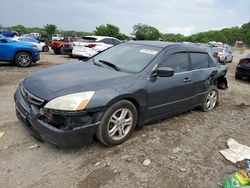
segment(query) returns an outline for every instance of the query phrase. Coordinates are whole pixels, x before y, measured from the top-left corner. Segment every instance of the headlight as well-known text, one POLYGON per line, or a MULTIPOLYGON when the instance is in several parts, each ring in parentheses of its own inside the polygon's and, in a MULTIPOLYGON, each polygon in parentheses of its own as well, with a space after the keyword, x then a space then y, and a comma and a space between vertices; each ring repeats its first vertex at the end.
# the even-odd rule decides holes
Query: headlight
POLYGON ((87 91, 89 92, 84 92, 67 95, 56 98, 50 101, 46 104, 44 108, 47 109, 61 110, 68 111, 74 111, 83 110, 88 103, 91 99, 94 94, 94 91, 87 91))

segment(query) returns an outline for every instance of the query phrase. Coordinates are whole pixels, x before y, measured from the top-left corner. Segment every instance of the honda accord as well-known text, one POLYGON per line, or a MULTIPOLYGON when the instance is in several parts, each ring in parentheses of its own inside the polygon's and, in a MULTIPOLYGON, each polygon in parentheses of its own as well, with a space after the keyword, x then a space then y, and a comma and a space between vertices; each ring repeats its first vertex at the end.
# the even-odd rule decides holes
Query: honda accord
POLYGON ((130 41, 122 43, 107 50, 84 62, 82 61, 56 66, 38 71, 27 76, 19 85, 15 93, 16 113, 20 122, 34 137, 51 143, 59 147, 70 147, 90 143, 95 136, 101 143, 110 146, 120 144, 129 138, 136 126, 140 127, 147 123, 191 110, 198 107, 204 111, 212 111, 218 103, 218 89, 224 84, 227 70, 226 66, 220 64, 204 50, 194 45, 178 43, 171 43, 156 41, 130 41))

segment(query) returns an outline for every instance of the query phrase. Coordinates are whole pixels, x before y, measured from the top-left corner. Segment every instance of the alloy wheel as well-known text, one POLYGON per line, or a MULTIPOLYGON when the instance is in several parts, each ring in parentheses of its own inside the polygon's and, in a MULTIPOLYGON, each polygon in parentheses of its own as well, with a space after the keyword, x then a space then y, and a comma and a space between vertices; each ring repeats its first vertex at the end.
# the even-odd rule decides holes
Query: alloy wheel
POLYGON ((18 58, 18 62, 20 65, 24 67, 29 65, 31 61, 29 56, 24 54, 22 56, 21 54, 18 58))
POLYGON ((212 110, 216 105, 217 101, 217 96, 218 98, 217 93, 215 90, 212 90, 207 96, 206 103, 206 107, 208 110, 212 110))
POLYGON ((132 113, 129 109, 125 108, 120 108, 122 109, 119 109, 115 112, 112 115, 109 121, 108 126, 108 133, 109 137, 113 140, 120 140, 122 139, 129 133, 133 123, 133 117, 132 113))

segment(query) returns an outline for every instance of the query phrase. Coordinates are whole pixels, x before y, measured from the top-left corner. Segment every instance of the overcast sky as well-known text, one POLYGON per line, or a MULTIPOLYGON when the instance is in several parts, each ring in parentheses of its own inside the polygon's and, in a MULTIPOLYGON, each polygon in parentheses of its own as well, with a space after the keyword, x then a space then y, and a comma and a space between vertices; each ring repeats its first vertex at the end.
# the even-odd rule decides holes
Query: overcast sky
POLYGON ((226 27, 239 26, 246 22, 250 21, 250 0, 153 0, 151 1, 141 0, 58 0, 0 0, 0 23, 4 26, 11 26, 21 24, 27 27, 42 27, 48 23, 54 24, 60 29, 66 30, 89 31, 93 31, 97 25, 109 23, 116 25, 120 28, 122 33, 131 34, 133 25, 140 23, 151 25, 155 27, 164 33, 181 33, 185 35, 189 35, 195 33, 212 29, 220 29, 226 27))

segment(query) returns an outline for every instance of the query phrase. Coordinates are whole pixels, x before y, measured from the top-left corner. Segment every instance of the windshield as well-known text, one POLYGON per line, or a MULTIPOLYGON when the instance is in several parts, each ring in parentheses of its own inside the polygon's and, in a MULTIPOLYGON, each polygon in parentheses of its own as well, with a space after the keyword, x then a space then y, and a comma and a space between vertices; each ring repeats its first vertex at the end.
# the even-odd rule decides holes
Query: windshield
POLYGON ((93 58, 94 62, 94 63, 101 62, 108 62, 109 64, 113 64, 116 68, 117 70, 127 72, 134 73, 142 71, 158 54, 161 50, 161 48, 159 47, 141 45, 124 43, 113 47, 99 54, 93 58))

